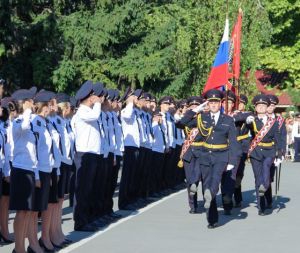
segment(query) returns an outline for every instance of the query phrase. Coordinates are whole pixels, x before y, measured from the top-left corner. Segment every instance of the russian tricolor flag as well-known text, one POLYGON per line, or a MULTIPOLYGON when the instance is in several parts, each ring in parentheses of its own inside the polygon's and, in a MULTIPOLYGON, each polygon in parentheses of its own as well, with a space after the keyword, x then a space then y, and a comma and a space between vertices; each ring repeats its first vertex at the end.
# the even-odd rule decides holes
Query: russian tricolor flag
POLYGON ((209 90, 219 88, 227 84, 228 84, 228 73, 229 45, 229 22, 228 18, 226 18, 225 27, 222 40, 217 53, 216 57, 206 84, 204 88, 203 94, 209 90))

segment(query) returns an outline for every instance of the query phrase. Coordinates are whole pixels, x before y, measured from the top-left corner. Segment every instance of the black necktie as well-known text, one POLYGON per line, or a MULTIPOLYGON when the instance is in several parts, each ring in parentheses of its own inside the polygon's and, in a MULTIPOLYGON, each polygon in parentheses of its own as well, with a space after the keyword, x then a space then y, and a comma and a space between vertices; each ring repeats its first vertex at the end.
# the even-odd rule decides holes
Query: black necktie
POLYGON ((212 123, 213 128, 216 124, 215 120, 215 116, 214 113, 211 117, 212 123))

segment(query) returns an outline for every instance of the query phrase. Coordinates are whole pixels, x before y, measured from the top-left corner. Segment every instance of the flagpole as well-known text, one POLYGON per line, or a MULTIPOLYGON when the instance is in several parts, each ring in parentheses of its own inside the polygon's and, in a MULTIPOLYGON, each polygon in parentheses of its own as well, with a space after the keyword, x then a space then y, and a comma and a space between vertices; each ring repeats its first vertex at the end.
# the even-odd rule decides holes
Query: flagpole
MULTIPOLYGON (((225 113, 228 114, 228 75, 229 69, 226 72, 226 78, 225 93, 226 94, 225 101, 225 113)), ((226 15, 226 20, 228 19, 229 7, 229 0, 227 0, 226 15)), ((229 64, 228 63, 228 68, 229 68, 229 64)))

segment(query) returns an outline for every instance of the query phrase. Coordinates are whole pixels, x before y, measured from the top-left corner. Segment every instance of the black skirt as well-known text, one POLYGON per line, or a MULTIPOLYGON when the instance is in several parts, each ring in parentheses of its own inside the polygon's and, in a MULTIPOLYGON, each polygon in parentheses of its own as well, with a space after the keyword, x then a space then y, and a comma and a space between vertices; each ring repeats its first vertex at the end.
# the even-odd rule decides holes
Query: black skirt
POLYGON ((3 178, 2 181, 2 196, 9 196, 10 194, 10 183, 8 182, 3 178))
POLYGON ((35 195, 34 211, 39 212, 41 212, 47 210, 48 206, 48 201, 50 188, 50 184, 51 174, 46 172, 39 171, 39 175, 41 184, 41 187, 39 188, 35 187, 35 195))
POLYGON ((58 203, 58 188, 57 173, 57 169, 55 168, 54 167, 51 173, 51 183, 49 195, 48 202, 49 203, 53 204, 58 203))
POLYGON ((35 195, 35 179, 34 172, 28 170, 17 168, 12 168, 10 178, 10 204, 9 209, 11 210, 22 211, 20 210, 27 211, 32 211, 34 207, 35 195))
POLYGON ((68 183, 71 169, 71 165, 66 164, 61 162, 60 173, 58 184, 58 198, 60 199, 64 198, 65 193, 68 183))
POLYGON ((2 196, 2 184, 3 182, 2 177, 2 173, 0 170, 0 199, 2 196))

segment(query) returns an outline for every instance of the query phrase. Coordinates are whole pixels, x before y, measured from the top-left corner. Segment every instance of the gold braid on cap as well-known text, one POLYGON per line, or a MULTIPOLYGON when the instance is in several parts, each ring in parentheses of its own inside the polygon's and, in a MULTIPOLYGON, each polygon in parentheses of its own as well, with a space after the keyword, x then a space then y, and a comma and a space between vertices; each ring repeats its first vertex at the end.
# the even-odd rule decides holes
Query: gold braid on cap
POLYGON ((212 129, 212 127, 208 128, 205 128, 202 121, 201 114, 198 114, 197 119, 197 126, 202 136, 207 137, 209 137, 211 133, 212 129), (206 131, 207 133, 206 135, 203 131, 206 131))

